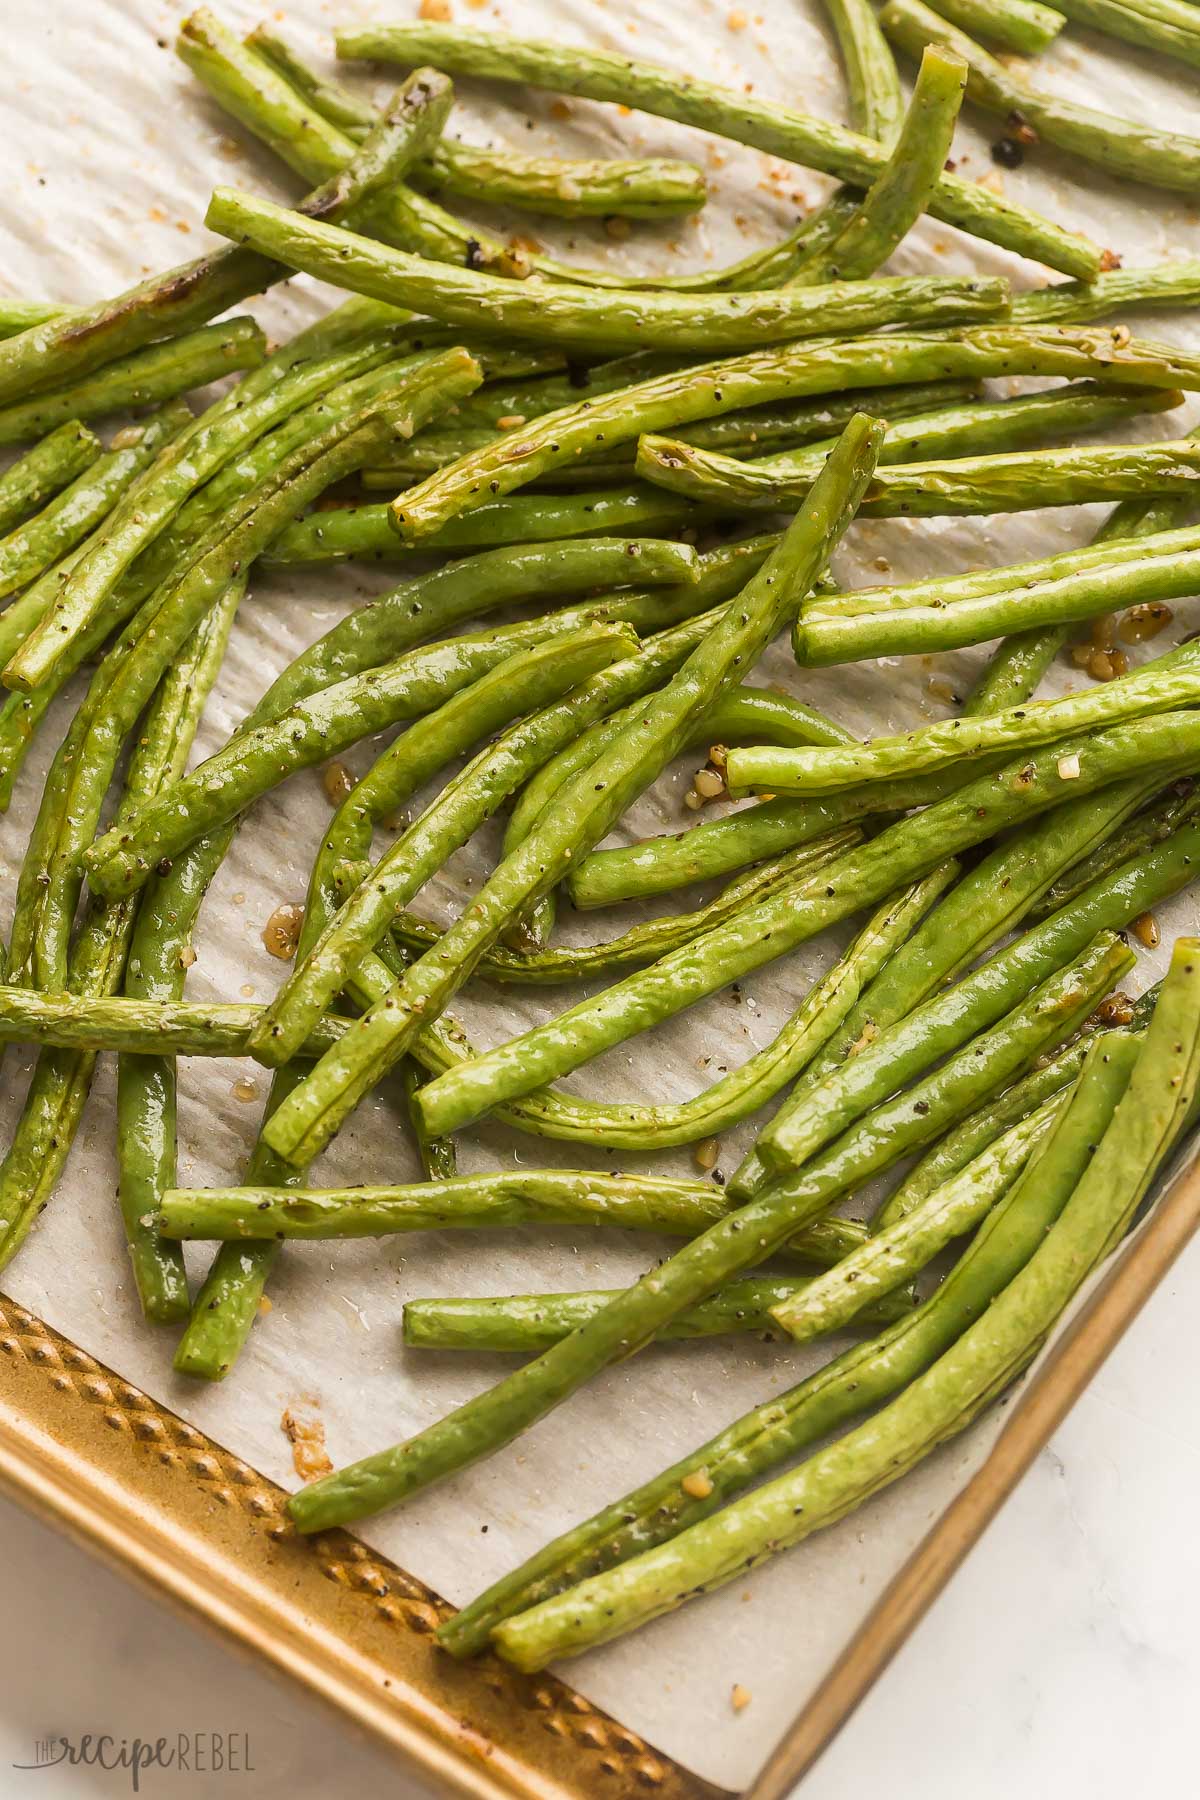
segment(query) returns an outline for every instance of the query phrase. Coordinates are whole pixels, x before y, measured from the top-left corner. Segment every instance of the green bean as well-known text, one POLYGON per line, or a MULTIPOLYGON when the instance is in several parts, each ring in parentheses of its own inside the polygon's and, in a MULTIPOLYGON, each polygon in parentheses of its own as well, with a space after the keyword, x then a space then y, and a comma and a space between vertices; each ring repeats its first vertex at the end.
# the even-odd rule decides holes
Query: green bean
MULTIPOLYGON (((1027 632, 1004 638, 988 659, 962 710, 966 718, 1023 704, 1030 699, 1070 636, 1068 625, 1027 632)), ((1117 539, 1146 537, 1182 524, 1190 503, 1178 497, 1146 501, 1127 500, 1114 509, 1093 539, 1093 545, 1109 543, 1117 539)))
POLYGON ((988 1150, 995 1142, 1046 1103, 1076 1083, 1095 1038, 1085 1030, 1075 1040, 990 1099, 979 1110, 964 1119, 929 1148, 879 1208, 873 1222, 873 1232, 883 1232, 905 1218, 988 1150))
MULTIPOLYGON (((656 218, 690 212, 704 205, 706 195, 703 175, 691 164, 660 158, 563 160, 524 155, 507 147, 495 150, 442 137, 412 178, 470 199, 572 218, 591 215, 656 218)), ((355 138, 371 127, 378 115, 336 82, 319 76, 298 57, 292 47, 267 25, 260 25, 244 39, 246 47, 269 61, 318 113, 355 138)))
MULTIPOLYGON (((160 1054, 211 1057, 245 1057, 247 1036, 261 1018, 262 1007, 239 1003, 199 1003, 113 995, 95 996, 9 985, 0 987, 0 1040, 6 1043, 32 1043, 45 1048, 95 1051, 110 1050, 122 1055, 152 1058, 160 1054)), ((310 1059, 340 1040, 348 1022, 331 1015, 320 1021, 300 1052, 310 1059)))
POLYGON ((1035 917, 1043 916, 1070 902, 1086 887, 1126 863, 1142 856, 1192 820, 1200 810, 1200 797, 1191 778, 1185 778, 1169 788, 1156 805, 1149 805, 1088 853, 1071 862, 1064 873, 1032 908, 1035 917))
POLYGON ((1182 0, 1062 0, 1062 12, 1073 21, 1127 42, 1161 52, 1195 68, 1200 68, 1200 24, 1193 7, 1182 0))
POLYGON ((115 361, 61 390, 35 394, 28 400, 0 409, 0 444, 11 444, 39 435, 64 422, 96 418, 134 408, 156 406, 236 371, 258 368, 267 356, 266 341, 259 324, 248 317, 237 317, 140 350, 115 361))
MULTIPOLYGON (((338 1471, 292 1497, 287 1509, 303 1533, 379 1510, 499 1448, 561 1401, 616 1357, 632 1355, 671 1320, 786 1241, 794 1227, 823 1210, 864 1176, 932 1136, 977 1085, 984 1059, 975 1045, 967 1067, 961 1055, 904 1097, 905 1129, 896 1126, 897 1103, 879 1110, 797 1177, 773 1185, 762 1196, 727 1216, 611 1302, 590 1321, 518 1372, 406 1443, 338 1471), (886 1144, 871 1132, 880 1119, 887 1122, 886 1144)), ((1095 947, 1067 976, 1057 977, 1061 999, 1056 1025, 1058 1036, 1071 1029, 1073 1011, 1132 960, 1128 952, 1112 945, 1095 947)))
MULTIPOLYGON (((47 1050, 39 1057, 9 1151, 0 1167, 0 1263, 7 1264, 48 1201, 65 1164, 90 1090, 95 1061, 94 1051, 47 1050)), ((152 705, 130 765, 122 807, 182 770, 208 693, 218 673, 233 618, 244 589, 244 578, 233 580, 169 671, 152 705)), ((68 982, 85 996, 103 997, 119 986, 133 923, 133 909, 127 904, 94 911, 85 921, 71 955, 68 982)), ((181 1255, 167 1246, 159 1251, 143 1227, 131 1244, 139 1289, 162 1317, 177 1317, 186 1307, 186 1284, 181 1255)))
POLYGON ((393 517, 403 536, 423 541, 463 510, 483 505, 580 457, 673 426, 764 402, 840 388, 906 383, 930 377, 1032 374, 1090 375, 1106 381, 1121 379, 1153 387, 1187 388, 1200 380, 1194 360, 1128 339, 1120 332, 991 327, 959 332, 863 337, 814 349, 800 345, 668 374, 542 416, 492 449, 471 454, 402 495, 393 507, 393 517))
POLYGON ((1038 1181, 1019 1181, 1000 1202, 945 1280, 919 1310, 869 1342, 851 1348, 782 1395, 755 1408, 667 1470, 562 1535, 504 1577, 440 1628, 440 1643, 458 1657, 485 1649, 495 1623, 665 1540, 707 1516, 753 1480, 857 1415, 885 1401, 928 1367, 988 1305, 1033 1254, 1070 1193, 1124 1086, 1138 1044, 1107 1032, 1103 1049, 1073 1100, 1070 1132, 1059 1122, 1053 1142, 1038 1159, 1038 1181))
POLYGON ((494 1643, 507 1658, 527 1667, 626 1629, 811 1533, 901 1474, 943 1439, 961 1429, 1026 1365, 1092 1270, 1114 1247, 1184 1123, 1194 1096, 1198 1042, 1193 946, 1184 939, 1146 1043, 1090 1162, 1071 1108, 1062 1118, 1063 1150, 1073 1149, 1074 1190, 1043 1241, 1008 1286, 938 1360, 868 1422, 711 1521, 676 1537, 668 1548, 637 1558, 612 1575, 590 1581, 494 1631, 494 1643))
POLYGON ((118 506, 123 496, 136 486, 137 478, 171 441, 178 439, 190 414, 183 402, 175 402, 143 426, 135 426, 120 434, 116 446, 95 460, 37 514, 9 534, 0 545, 0 595, 31 582, 79 544, 118 506))
MULTIPOLYGON (((450 1229, 485 1230, 533 1225, 620 1229, 691 1238, 726 1216, 729 1208, 719 1188, 709 1181, 557 1169, 531 1170, 523 1168, 399 1186, 309 1189, 300 1194, 262 1184, 231 1188, 173 1189, 162 1194, 158 1224, 168 1239, 238 1241, 267 1237, 332 1240, 450 1229)), ((821 1219, 787 1241, 789 1257, 824 1268, 860 1248, 868 1237, 864 1226, 848 1219, 821 1219)))
MULTIPOLYGON (((1099 428, 1144 412, 1168 410, 1180 402, 1180 394, 1089 382, 997 401, 968 403, 890 423, 880 462, 905 464, 917 458, 975 456, 1099 428)), ((820 445, 746 461, 689 445, 685 440, 649 434, 639 440, 635 467, 641 476, 684 496, 743 509, 777 510, 802 500, 818 470, 826 447, 820 445)))
MULTIPOLYGON (((157 865, 240 814, 252 801, 292 773, 326 760, 351 745, 396 723, 451 705, 468 734, 462 743, 453 735, 451 756, 475 738, 470 728, 473 687, 463 687, 469 660, 453 639, 441 660, 427 652, 402 657, 390 665, 337 683, 297 702, 268 723, 235 734, 228 744, 145 808, 98 838, 82 858, 92 890, 114 899, 143 885, 157 865), (424 679, 413 677, 422 664, 424 679)), ((575 634, 555 635, 544 649, 531 647, 523 652, 535 669, 559 660, 573 682, 637 648, 637 639, 626 625, 598 624, 575 634)), ((484 675, 506 666, 510 682, 515 672, 504 642, 467 639, 466 648, 475 650, 484 675)), ((415 762, 417 786, 447 761, 431 743, 432 762, 415 762)), ((418 757, 415 740, 408 749, 409 732, 403 741, 410 759, 418 757)), ((384 811, 402 803, 408 792, 395 794, 384 811)), ((439 726, 427 719, 425 732, 435 737, 439 726)), ((547 670, 550 693, 556 686, 547 670)))
MULTIPOLYGON (((1156 444, 1077 446, 896 464, 878 472, 864 500, 863 514, 870 517, 959 516, 1027 510, 1149 495, 1191 496, 1200 466, 1200 445, 1187 439, 1156 444)), ((708 455, 673 444, 662 453, 654 439, 638 458, 639 473, 651 475, 669 471, 671 487, 728 508, 738 504, 728 485, 748 480, 743 464, 721 461, 719 490, 702 476, 699 481, 682 472, 709 461, 708 455)), ((771 511, 793 503, 807 490, 807 481, 771 482, 771 511)))
MULTIPOLYGON (((733 920, 589 1000, 440 1078, 422 1092, 419 1103, 428 1129, 441 1133, 481 1116, 499 1101, 533 1090, 770 961, 955 854, 1063 799, 1063 759, 1070 756, 1079 770, 1077 796, 1105 786, 1130 771, 1134 744, 1146 744, 1149 761, 1138 773, 1151 773, 1159 746, 1167 764, 1179 764, 1200 724, 1181 712, 1125 723, 1087 737, 1065 740, 1047 752, 1010 763, 971 782, 917 816, 896 823, 825 871, 820 893, 807 889, 801 898, 773 896, 745 909, 733 920)), ((335 1057, 352 1043, 352 1032, 335 1057)))
POLYGON ((35 512, 95 463, 102 451, 99 441, 77 418, 60 425, 5 471, 0 480, 0 532, 7 533, 35 512))
POLYGON ((1192 258, 1138 267, 1114 269, 1086 282, 1071 281, 1049 285, 1014 296, 1010 315, 1019 324, 1044 324, 1056 321, 1078 324, 1135 306, 1174 306, 1192 304, 1200 297, 1200 261, 1192 258))
MULTIPOLYGON (((808 1064, 838 1026, 891 952, 896 949, 953 878, 957 866, 951 863, 919 883, 913 884, 878 911, 827 975, 817 982, 770 1044, 694 1098, 673 1104, 601 1103, 551 1089, 535 1096, 537 1134, 647 1151, 657 1150, 716 1136, 752 1113, 808 1064)), ((820 881, 820 872, 809 874, 809 879, 820 881)))
POLYGON ((799 1344, 837 1330, 897 1288, 914 1281, 946 1247, 978 1226, 1008 1189, 1046 1137, 1070 1095, 1064 1088, 1012 1127, 934 1193, 887 1228, 877 1230, 864 1245, 832 1270, 771 1309, 773 1319, 799 1344))
POLYGON ((379 560, 405 559, 414 553, 473 550, 499 545, 553 543, 570 536, 667 533, 702 524, 721 514, 721 509, 698 507, 650 486, 629 482, 625 486, 560 496, 520 495, 481 505, 411 547, 393 529, 393 507, 384 504, 339 507, 318 512, 289 525, 264 560, 267 567, 332 561, 355 557, 379 560))
MULTIPOLYGON (((793 884, 798 873, 816 872, 861 836, 853 827, 804 845, 739 877, 706 906, 632 927, 616 938, 593 946, 517 951, 496 947, 481 957, 476 971, 482 979, 512 985, 554 985, 609 975, 617 970, 646 963, 697 936, 744 905, 748 900, 793 884)), ((441 941, 442 929, 403 910, 391 924, 391 936, 407 951, 423 952, 441 941)), ((569 1101, 570 1112, 556 1107, 553 1118, 573 1121, 560 1130, 552 1128, 543 1111, 542 1135, 576 1135, 577 1108, 595 1123, 594 1103, 569 1101)), ((371 874, 369 865, 360 865, 346 886, 350 892, 371 874)), ((350 874, 353 865, 343 865, 343 873, 350 874)))
POLYGON ((945 764, 1000 750, 1013 753, 1122 719, 1200 702, 1200 645, 1184 644, 1127 675, 1091 690, 982 715, 960 716, 900 736, 873 738, 866 747, 773 747, 730 748, 726 762, 726 782, 735 796, 750 790, 827 794, 868 781, 911 777, 941 768, 945 764))
MULTIPOLYGON (((601 762, 564 785, 554 817, 539 825, 497 869, 437 947, 413 965, 394 994, 355 1023, 345 1057, 326 1059, 289 1097, 266 1127, 272 1149, 297 1163, 307 1160, 388 1066, 404 1053, 421 1025, 437 1017, 478 959, 527 903, 559 879, 570 858, 598 841, 628 804, 653 779, 722 690, 747 672, 790 608, 806 593, 846 528, 873 462, 878 427, 863 417, 852 422, 802 512, 779 547, 707 633, 660 694, 653 714, 626 732, 601 762)), ((255 1054, 271 1056, 269 1035, 266 1043, 255 1054)))
POLYGON ((1020 55, 1035 56, 1046 50, 1065 26, 1068 7, 1056 10, 1035 0, 938 0, 937 11, 941 17, 996 44, 999 48, 1020 55))
POLYGON ((424 258, 380 244, 333 225, 321 225, 285 208, 228 187, 214 188, 205 217, 209 227, 238 244, 248 244, 297 269, 390 304, 408 306, 456 324, 598 350, 646 346, 693 351, 735 350, 829 333, 848 333, 897 324, 926 325, 994 317, 1008 310, 1008 284, 1001 279, 920 277, 825 283, 816 288, 700 294, 615 289, 598 291, 562 284, 540 286, 534 296, 521 283, 448 264, 433 270, 424 258))
POLYGON ((1014 114, 1041 139, 1113 174, 1164 189, 1191 192, 1200 186, 1200 140, 1058 99, 1025 81, 1008 65, 991 56, 981 45, 917 0, 888 0, 880 16, 883 29, 906 53, 919 57, 930 42, 957 51, 969 64, 968 99, 1009 121, 1014 114))
MULTIPOLYGON (((862 189, 869 186, 888 156, 886 148, 839 126, 737 91, 715 87, 625 56, 465 29, 459 22, 452 26, 420 25, 343 30, 337 34, 337 56, 375 58, 411 65, 426 60, 451 72, 544 86, 568 93, 623 104, 723 135, 773 155, 821 170, 862 189)), ((1091 244, 969 182, 945 175, 931 200, 931 213, 944 221, 1087 281, 1107 265, 1104 254, 1091 244)))
POLYGON ((891 147, 898 138, 904 115, 904 98, 895 61, 868 0, 825 0, 825 7, 837 39, 847 83, 850 122, 854 131, 891 147))
POLYGON ((633 898, 651 897, 699 881, 714 878, 784 852, 832 830, 880 814, 900 812, 944 798, 962 784, 965 771, 953 769, 939 776, 908 783, 889 783, 824 800, 787 798, 764 802, 690 827, 679 834, 654 838, 618 849, 597 851, 582 859, 567 881, 576 908, 587 910, 633 898))
MULTIPOLYGON (((1055 559, 988 572, 994 579, 982 579, 973 593, 971 580, 946 581, 931 601, 919 596, 905 606, 901 590, 891 590, 879 610, 858 610, 852 596, 843 617, 823 612, 814 604, 801 629, 793 631, 793 643, 802 666, 823 666, 894 654, 922 653, 986 642, 1000 635, 1021 633, 1100 616, 1127 606, 1155 603, 1193 594, 1200 583, 1200 548, 1158 550, 1154 538, 1131 541, 1136 560, 1123 556, 1124 545, 1100 546, 1109 556, 1097 567, 1086 549, 1073 554, 1073 568, 1055 559)), ((1196 529, 1190 528, 1192 544, 1197 545, 1196 529)))
POLYGON ((921 61, 914 92, 888 163, 878 174, 854 215, 829 244, 808 259, 787 284, 787 291, 835 280, 867 278, 880 268, 923 215, 937 187, 952 145, 954 129, 966 84, 967 68, 963 60, 931 46, 921 61))
MULTIPOLYGON (((257 1241, 221 1247, 209 1268, 173 1358, 174 1371, 192 1378, 216 1381, 225 1379, 260 1312, 264 1289, 279 1249, 278 1243, 257 1241)), ((276 1190, 296 1185, 300 1177, 275 1158, 259 1136, 249 1159, 246 1179, 268 1182, 276 1190)), ((267 1117, 286 1094, 297 1073, 292 1068, 275 1072, 264 1111, 267 1117)))
MULTIPOLYGON (((561 1340, 579 1324, 593 1317, 619 1289, 562 1293, 420 1299, 404 1303, 403 1342, 414 1348, 536 1353, 561 1340)), ((760 1276, 729 1283, 705 1302, 681 1315, 657 1337, 659 1342, 753 1332, 769 1337, 779 1334, 771 1319, 771 1307, 805 1294, 811 1283, 793 1278, 760 1276)), ((910 1315, 915 1304, 908 1294, 888 1294, 876 1305, 866 1304, 854 1321, 854 1329, 870 1329, 910 1315)))
POLYGON ((468 556, 408 581, 351 612, 293 662, 272 687, 274 711, 315 690, 392 661, 418 643, 499 606, 597 589, 622 588, 632 577, 649 585, 646 590, 610 593, 584 607, 572 608, 569 629, 587 623, 587 616, 627 621, 639 632, 666 627, 735 593, 776 541, 773 537, 756 538, 697 557, 689 545, 651 539, 599 537, 585 540, 503 546, 468 556))
POLYGON ((396 370, 396 392, 341 420, 298 449, 243 499, 237 512, 216 524, 177 579, 158 590, 131 624, 96 676, 89 701, 85 738, 69 774, 62 829, 47 864, 34 947, 37 986, 58 987, 64 946, 81 884, 80 857, 92 835, 120 744, 170 660, 237 568, 245 568, 296 508, 354 469, 393 431, 420 421, 436 404, 446 382, 475 379, 477 368, 464 353, 447 352, 425 360, 413 371, 396 370))
POLYGON ((1121 597, 1120 577, 1127 568, 1138 569, 1149 560, 1187 555, 1200 541, 1200 528, 1189 526, 1156 531, 1143 537, 1135 532, 1120 539, 1097 542, 1017 564, 987 567, 956 576, 930 578, 894 586, 882 586, 812 598, 811 611, 845 618, 906 610, 942 599, 949 610, 972 600, 1003 595, 1011 601, 1022 592, 1037 593, 1077 570, 1095 585, 1112 578, 1118 591, 1105 609, 1115 611, 1130 603, 1121 597))
MULTIPOLYGON (((887 963, 762 1135, 772 1144, 791 1131, 795 1117, 809 1109, 814 1091, 887 1035, 886 1044, 894 1043, 896 1029, 918 1009, 935 1004, 932 997, 1019 924, 1062 869, 1117 828, 1147 800, 1157 781, 1134 776, 1076 801, 1058 805, 1020 833, 1004 840, 978 862, 887 963)), ((769 1150, 755 1145, 728 1183, 731 1198, 746 1198, 767 1179, 769 1150)), ((982 977, 986 985, 996 971, 982 977)))
POLYGON ((406 1096, 409 1100, 408 1117, 426 1182, 455 1178, 457 1172, 457 1155, 453 1138, 430 1138, 424 1131, 411 1103, 412 1097, 428 1078, 415 1059, 407 1058, 401 1069, 401 1078, 406 1096))

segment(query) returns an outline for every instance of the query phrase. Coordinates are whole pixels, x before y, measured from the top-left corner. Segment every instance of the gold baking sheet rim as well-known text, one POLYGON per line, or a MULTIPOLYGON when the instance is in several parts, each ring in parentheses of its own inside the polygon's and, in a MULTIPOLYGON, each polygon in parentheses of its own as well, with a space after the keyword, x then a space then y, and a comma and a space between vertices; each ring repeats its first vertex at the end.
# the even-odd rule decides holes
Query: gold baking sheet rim
MULTIPOLYGON (((0 1489, 153 1591, 294 1678, 400 1755, 442 1790, 485 1800, 601 1800, 643 1794, 665 1800, 727 1800, 727 1791, 692 1774, 558 1680, 522 1677, 491 1658, 461 1666, 437 1649, 431 1633, 448 1607, 424 1584, 342 1531, 301 1540, 287 1524, 282 1490, 6 1297, 0 1295, 0 1489)), ((769 1758, 746 1800, 782 1800, 811 1767, 926 1611, 1200 1225, 1200 1168, 1192 1163, 1171 1182, 1149 1219, 1021 1390, 993 1450, 906 1562, 769 1758)))

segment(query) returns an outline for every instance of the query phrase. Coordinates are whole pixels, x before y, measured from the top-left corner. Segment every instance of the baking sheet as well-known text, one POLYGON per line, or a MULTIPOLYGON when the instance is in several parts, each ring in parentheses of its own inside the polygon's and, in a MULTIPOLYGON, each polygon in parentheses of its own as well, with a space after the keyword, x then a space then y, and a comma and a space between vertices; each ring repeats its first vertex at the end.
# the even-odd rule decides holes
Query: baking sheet
MULTIPOLYGON (((669 1246, 616 1234, 470 1233, 290 1249, 271 1285, 272 1306, 228 1384, 211 1390, 179 1382, 169 1368, 174 1339, 143 1327, 126 1269, 115 1202, 112 1069, 104 1067, 60 1193, 2 1285, 15 1298, 287 1487, 297 1483, 279 1420, 286 1407, 319 1415, 337 1465, 417 1430, 493 1380, 511 1359, 407 1352, 398 1343, 401 1302, 417 1295, 622 1284, 669 1246)), ((9 114, 0 141, 0 279, 10 292, 72 300, 105 294, 204 247, 203 204, 217 181, 293 196, 286 174, 210 104, 170 50, 185 6, 13 0, 6 10, 9 114)), ((985 1454, 1004 1415, 1001 1409, 843 1524, 722 1592, 569 1667, 570 1679, 668 1752, 719 1783, 745 1783, 923 1531, 985 1454), (735 1716, 728 1700, 734 1681, 751 1690, 752 1704, 735 1716)), ((362 1532, 367 1539, 459 1602, 543 1541, 792 1382, 829 1355, 736 1341, 654 1351, 608 1373, 504 1453, 362 1532)), ((714 197, 698 220, 644 228, 618 246, 596 225, 533 230, 557 253, 642 268, 718 265, 780 235, 828 186, 817 176, 669 124, 572 101, 568 120, 550 118, 551 95, 465 91, 453 125, 470 138, 568 152, 689 154, 708 170, 714 197)), ((452 0, 456 18, 617 49, 843 117, 842 83, 816 0, 773 0, 737 11, 708 0, 669 10, 638 0, 506 0, 495 6, 452 0)), ((308 863, 329 813, 316 772, 305 773, 258 805, 206 905, 190 995, 266 998, 281 973, 260 942, 263 924, 280 899, 303 899, 308 863)), ((602 1061, 576 1077, 579 1092, 684 1097, 720 1067, 764 1045, 848 932, 830 936, 602 1061)), ((196 748, 199 757, 220 744, 278 668, 352 604, 402 578, 398 567, 319 570, 255 580, 196 748)), ((1195 209, 1038 153, 1035 169, 1000 175, 974 122, 959 131, 958 167, 1117 246, 1131 263, 1200 251, 1195 209)), ((1085 542, 1100 512, 1083 508, 995 521, 872 522, 855 528, 838 572, 853 585, 1013 560, 1085 542)), ((947 712, 928 685, 968 681, 979 653, 799 675, 783 647, 765 658, 755 679, 782 682, 859 730, 898 729, 947 712)), ((1193 116, 1187 78, 1134 51, 1075 33, 1043 60, 1059 91, 1187 130, 1193 116)), ((181 1181, 226 1182, 240 1170, 259 1112, 234 1092, 245 1065, 194 1060, 181 1066, 181 1181)), ((315 1171, 315 1180, 396 1181, 418 1173, 386 1092, 365 1105, 315 1171)), ((1036 281, 1043 273, 929 221, 897 253, 894 270, 985 268, 1036 281)), ((0 833, 4 917, 48 759, 79 694, 56 707, 0 833)), ((324 58, 332 24, 415 13, 374 0, 297 0, 276 16, 307 50, 324 58)), ((551 995, 481 992, 455 1008, 481 1044, 495 1043, 563 1003, 551 995)), ((577 1160, 576 1150, 488 1128, 463 1140, 463 1168, 577 1160)), ((631 814, 619 838, 680 827, 691 767, 679 764, 631 814)), ((300 279, 253 307, 272 333, 290 331, 329 304, 329 292, 300 279)), ((432 916, 444 918, 496 848, 486 831, 422 897, 432 916)), ((0 1136, 8 1137, 31 1060, 9 1051, 0 1106, 0 1136)), ((1153 315, 1146 331, 1196 346, 1200 333, 1181 316, 1153 315)), ((1185 412, 1136 421, 1123 436, 1172 435, 1191 421, 1185 412)), ((620 1165, 692 1174, 689 1151, 620 1165)), ((1196 924, 1194 902, 1163 912, 1164 938, 1196 924)), ((260 16, 249 0, 228 0, 220 17, 245 29, 260 16)), ((753 1134, 746 1126, 725 1141, 720 1165, 731 1170, 753 1134)), ((1177 608, 1176 636, 1197 626, 1195 605, 1177 608)), ((346 758, 362 771, 379 744, 346 758)), ((584 939, 587 921, 566 919, 564 931, 584 939)))

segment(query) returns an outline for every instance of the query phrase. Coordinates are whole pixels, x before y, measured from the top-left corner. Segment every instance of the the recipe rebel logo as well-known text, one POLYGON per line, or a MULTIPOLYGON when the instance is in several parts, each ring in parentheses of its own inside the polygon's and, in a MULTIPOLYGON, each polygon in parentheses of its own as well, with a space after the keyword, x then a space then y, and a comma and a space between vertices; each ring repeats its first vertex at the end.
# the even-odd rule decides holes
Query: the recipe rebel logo
POLYGON ((131 1793, 140 1793, 143 1776, 150 1771, 169 1771, 179 1774, 209 1777, 238 1777, 256 1772, 248 1733, 196 1732, 147 1739, 119 1737, 103 1733, 88 1733, 75 1738, 54 1734, 37 1740, 33 1762, 12 1763, 14 1771, 38 1772, 59 1767, 85 1767, 129 1773, 131 1793))

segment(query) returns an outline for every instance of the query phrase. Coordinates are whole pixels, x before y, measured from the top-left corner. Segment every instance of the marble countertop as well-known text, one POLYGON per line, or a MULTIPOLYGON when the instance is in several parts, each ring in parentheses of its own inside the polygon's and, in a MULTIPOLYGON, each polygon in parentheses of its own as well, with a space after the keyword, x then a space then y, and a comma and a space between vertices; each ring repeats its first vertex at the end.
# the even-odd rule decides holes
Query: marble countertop
MULTIPOLYGON (((923 1800, 1010 1800, 1013 1793, 1054 1794, 1061 1800, 1121 1800, 1132 1790, 1179 1796, 1192 1789, 1194 1696, 1200 1686, 1200 1556, 1188 1520, 1200 1485, 1200 1432, 1194 1399, 1200 1356, 1193 1329, 1200 1289, 1200 1245, 1180 1264, 873 1694, 803 1787, 804 1800, 858 1800, 886 1777, 893 1793, 920 1790, 923 1800), (907 1768, 913 1788, 896 1779, 907 1768)), ((90 1800, 131 1792, 128 1773, 59 1766, 27 1770, 42 1736, 99 1732, 147 1738, 184 1731, 247 1734, 251 1769, 241 1774, 144 1774, 140 1791, 150 1799, 252 1793, 259 1800, 316 1800, 347 1793, 425 1800, 426 1789, 299 1691, 237 1657, 11 1506, 0 1502, 0 1554, 7 1628, 0 1649, 0 1792, 9 1800, 90 1800)))

